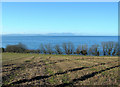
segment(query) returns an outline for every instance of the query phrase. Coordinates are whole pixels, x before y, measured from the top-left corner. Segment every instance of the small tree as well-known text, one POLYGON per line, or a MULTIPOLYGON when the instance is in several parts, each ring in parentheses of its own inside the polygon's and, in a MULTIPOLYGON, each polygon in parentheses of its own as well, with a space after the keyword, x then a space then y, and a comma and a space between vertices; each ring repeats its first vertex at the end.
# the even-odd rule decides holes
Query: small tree
POLYGON ((46 54, 47 52, 43 44, 41 44, 40 47, 41 53, 42 53, 46 54))
POLYGON ((107 43, 103 42, 101 43, 103 50, 103 54, 105 57, 106 53, 106 49, 105 51, 106 47, 105 48, 106 44, 107 43))
POLYGON ((67 49, 67 43, 63 43, 62 46, 65 53, 68 54, 67 49))
POLYGON ((112 55, 112 53, 114 46, 114 42, 110 41, 108 42, 102 42, 103 51, 103 55, 112 55))
POLYGON ((62 47, 63 47, 64 52, 68 55, 73 53, 74 51, 74 47, 72 43, 70 42, 68 43, 63 43, 62 47))
POLYGON ((99 56, 99 52, 98 49, 99 45, 92 45, 89 50, 89 53, 96 56, 99 56))
POLYGON ((55 45, 54 49, 55 47, 55 53, 58 54, 62 54, 62 51, 59 45, 55 45))
POLYGON ((81 52, 81 46, 79 45, 76 50, 76 54, 78 54, 78 56, 81 52))
POLYGON ((119 52, 118 43, 114 43, 113 52, 112 51, 112 56, 114 56, 118 55, 119 52))
POLYGON ((114 44, 114 42, 108 42, 107 45, 107 54, 110 55, 111 55, 113 50, 114 44))
POLYGON ((47 44, 45 45, 46 51, 47 53, 52 54, 53 53, 51 44, 47 44))
POLYGON ((68 45, 68 54, 72 54, 74 51, 74 47, 73 43, 69 42, 68 45))
POLYGON ((82 54, 83 55, 87 55, 88 54, 87 50, 88 52, 88 46, 86 45, 82 45, 81 55, 82 54))

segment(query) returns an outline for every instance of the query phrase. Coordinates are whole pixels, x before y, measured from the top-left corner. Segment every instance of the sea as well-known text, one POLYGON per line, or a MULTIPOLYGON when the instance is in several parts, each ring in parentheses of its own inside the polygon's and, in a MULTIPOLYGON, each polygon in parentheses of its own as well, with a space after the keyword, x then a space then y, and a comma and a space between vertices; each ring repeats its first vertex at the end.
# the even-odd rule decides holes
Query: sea
MULTIPOLYGON (((2 38, 2 47, 4 47, 4 48, 8 45, 15 45, 19 43, 21 43, 25 45, 27 45, 25 46, 29 49, 38 49, 40 48, 40 44, 45 44, 43 45, 47 44, 51 44, 53 47, 57 44, 61 45, 60 46, 64 43, 68 43, 69 42, 73 43, 75 48, 80 45, 85 45, 85 44, 89 46, 87 47, 93 46, 91 45, 98 44, 100 47, 102 42, 106 42, 111 41, 118 42, 118 36, 38 36, 40 35, 36 36, 32 35, 34 36, 27 35, 29 36, 21 36, 23 35, 19 36, 15 36, 3 35, 2 38)), ((100 48, 102 49, 101 46, 100 48)))

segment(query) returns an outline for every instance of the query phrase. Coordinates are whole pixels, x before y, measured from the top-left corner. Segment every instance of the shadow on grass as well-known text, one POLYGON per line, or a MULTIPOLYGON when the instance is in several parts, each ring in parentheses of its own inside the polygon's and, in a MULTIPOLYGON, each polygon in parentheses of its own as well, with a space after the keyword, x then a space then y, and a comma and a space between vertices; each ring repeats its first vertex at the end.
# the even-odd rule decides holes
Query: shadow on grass
MULTIPOLYGON (((31 81, 45 79, 56 75, 60 75, 65 74, 69 72, 71 72, 78 71, 83 69, 95 67, 96 66, 108 64, 113 62, 112 60, 112 62, 102 63, 98 64, 88 67, 83 67, 71 69, 63 72, 56 73, 52 75, 46 76, 39 76, 29 79, 24 79, 11 83, 11 84, 15 85, 13 84, 18 84, 27 82, 31 82, 31 81)), ((95 76, 95 75, 103 72, 109 70, 120 66, 120 65, 117 66, 113 66, 115 67, 106 68, 105 70, 97 71, 99 72, 94 72, 90 74, 85 75, 80 78, 76 79, 73 79, 70 83, 66 83, 58 85, 56 85, 61 87, 64 86, 71 85, 75 82, 78 81, 82 81, 92 77, 95 76)), ((118 62, 119 61, 114 61, 114 62, 118 62)))
POLYGON ((120 67, 120 65, 116 66, 104 69, 105 70, 99 70, 101 71, 91 73, 80 77, 81 78, 74 79, 70 82, 69 83, 65 83, 55 86, 58 87, 63 87, 73 85, 74 82, 83 81, 96 75, 108 70, 118 67, 120 67))
POLYGON ((18 84, 27 82, 31 82, 31 81, 44 79, 48 78, 52 76, 65 74, 69 72, 80 70, 84 69, 85 68, 87 67, 80 67, 82 68, 77 68, 65 71, 65 72, 56 73, 52 75, 46 76, 38 76, 31 79, 25 79, 21 80, 11 83, 12 84, 18 84))

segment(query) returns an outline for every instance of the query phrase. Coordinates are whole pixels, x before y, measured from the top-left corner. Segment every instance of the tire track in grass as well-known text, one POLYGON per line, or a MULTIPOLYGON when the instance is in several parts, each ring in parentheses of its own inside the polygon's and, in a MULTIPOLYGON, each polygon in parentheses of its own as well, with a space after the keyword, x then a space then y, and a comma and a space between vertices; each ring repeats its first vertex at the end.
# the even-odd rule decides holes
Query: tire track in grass
POLYGON ((70 82, 69 83, 65 83, 55 86, 57 87, 61 87, 70 86, 71 85, 72 86, 75 82, 82 81, 83 81, 89 78, 94 77, 94 76, 103 72, 106 71, 119 67, 120 67, 120 65, 115 66, 111 67, 110 67, 103 70, 102 70, 88 74, 80 77, 81 78, 74 79, 70 82))
MULTIPOLYGON (((30 64, 28 62, 25 63, 23 63, 17 66, 18 66, 11 69, 11 70, 7 71, 10 72, 8 75, 2 77, 3 81, 8 81, 12 75, 12 77, 16 75, 16 72, 19 73, 19 71, 25 69, 25 66, 30 64), (15 72, 15 71, 17 71, 15 72)), ((29 59, 32 59, 35 58, 34 56, 30 57, 29 59)))
MULTIPOLYGON (((30 57, 28 56, 27 58, 26 57, 21 57, 20 59, 23 59, 24 58, 25 60, 22 61, 23 63, 22 64, 19 64, 19 66, 16 67, 13 67, 13 66, 16 66, 17 65, 12 63, 11 64, 6 64, 1 66, 3 66, 3 71, 2 72, 6 72, 6 69, 8 69, 10 67, 11 69, 9 71, 17 70, 18 68, 21 68, 21 66, 23 66, 25 61, 27 61, 28 59, 30 60, 31 59, 35 58, 35 56, 30 57), (24 61, 24 62, 23 61, 24 61), (11 68, 12 67, 12 68, 11 68)), ((7 71, 8 71, 8 70, 7 71)))
MULTIPOLYGON (((24 79, 14 82, 10 84, 20 84, 20 83, 30 82, 35 80, 41 80, 41 79, 45 79, 51 77, 51 76, 55 76, 55 75, 62 75, 68 73, 68 72, 74 72, 74 71, 83 70, 83 69, 92 68, 92 67, 99 66, 99 65, 105 65, 105 64, 113 63, 113 62, 108 62, 108 63, 100 63, 100 64, 97 64, 89 67, 80 67, 80 68, 74 68, 74 69, 71 69, 63 72, 59 72, 52 75, 46 75, 46 76, 37 76, 30 79, 24 79)), ((83 80, 87 80, 85 78, 89 78, 92 77, 97 74, 107 70, 109 70, 111 69, 114 68, 114 67, 107 68, 105 70, 102 70, 98 72, 94 72, 92 74, 84 75, 84 76, 82 76, 82 79, 80 78, 80 80, 84 81, 83 80), (84 78, 84 79, 83 79, 84 78)), ((62 84, 60 86, 69 85, 69 83, 62 84)), ((74 81, 77 81, 77 79, 75 79, 72 81, 72 84, 74 81)), ((115 66, 115 67, 119 67, 120 65, 119 66, 115 66)), ((114 61, 114 62, 118 62, 118 61, 114 61)), ((70 83, 71 84, 71 82, 70 83)), ((79 80, 79 79, 78 79, 79 80)), ((58 86, 59 86, 59 85, 58 86)))
POLYGON ((31 56, 32 55, 28 55, 26 56, 24 55, 19 57, 17 56, 11 58, 13 59, 2 60, 6 62, 15 60, 27 57, 31 56), (17 58, 16 59, 16 57, 17 57, 17 58))
MULTIPOLYGON (((73 61, 74 60, 74 63, 79 65, 79 63, 75 61, 78 61, 78 59, 76 60, 72 59, 64 59, 64 60, 52 61, 51 61, 48 63, 46 64, 54 64, 63 62, 68 61, 73 61)), ((89 63, 87 64, 92 63, 92 61, 85 60, 79 59, 79 60, 88 62, 89 63)), ((106 63, 105 61, 104 63, 100 63, 102 64, 106 63)), ((117 59, 116 63, 118 61, 117 59)), ((112 62, 114 61, 109 61, 112 62)), ((93 63, 94 63, 95 62, 93 62, 93 63)))
MULTIPOLYGON (((27 58, 32 56, 28 55, 27 56, 23 56, 13 59, 11 59, 4 62, 13 61, 15 61, 21 59, 23 59, 27 57, 27 58)), ((8 64, 4 64, 1 66, 6 67, 11 66, 16 64, 6 63, 8 64)))
MULTIPOLYGON (((45 63, 41 65, 53 64, 59 63, 67 61, 73 61, 75 59, 61 59, 63 60, 52 61, 54 60, 51 61, 50 59, 48 63, 45 63)), ((79 63, 75 61, 78 61, 76 60, 74 61, 75 65, 77 63, 79 66, 79 63)), ((92 63, 92 61, 89 62, 88 60, 83 60, 90 63, 92 63)), ((40 62, 44 62, 42 59, 40 62)), ((81 60, 83 59, 78 59, 81 60)), ((114 61, 109 61, 112 62, 114 61)), ((104 63, 106 63, 105 61, 104 63)))

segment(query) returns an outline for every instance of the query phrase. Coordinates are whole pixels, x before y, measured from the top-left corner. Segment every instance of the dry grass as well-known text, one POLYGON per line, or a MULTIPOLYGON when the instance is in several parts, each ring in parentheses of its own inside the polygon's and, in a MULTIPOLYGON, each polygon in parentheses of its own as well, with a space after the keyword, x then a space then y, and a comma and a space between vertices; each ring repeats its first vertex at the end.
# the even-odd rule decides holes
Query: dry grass
POLYGON ((118 57, 104 57, 106 56, 98 57, 89 56, 67 55, 51 55, 33 54, 28 54, 10 53, 4 53, 2 54, 3 66, 3 74, 2 72, 3 78, 3 85, 7 86, 10 85, 24 85, 22 86, 31 85, 35 85, 35 86, 39 85, 43 85, 62 86, 68 86, 75 85, 73 86, 82 85, 119 85, 118 82, 119 77, 118 76, 118 70, 120 67, 120 66, 118 63, 118 57))

